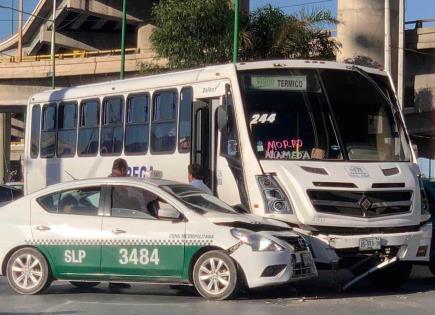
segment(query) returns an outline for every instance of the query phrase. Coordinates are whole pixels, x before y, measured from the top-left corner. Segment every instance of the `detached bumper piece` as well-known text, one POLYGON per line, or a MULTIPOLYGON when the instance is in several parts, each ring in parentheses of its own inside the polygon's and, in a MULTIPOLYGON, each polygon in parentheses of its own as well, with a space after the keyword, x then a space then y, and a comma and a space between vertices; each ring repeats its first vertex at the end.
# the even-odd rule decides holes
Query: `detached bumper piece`
POLYGON ((295 279, 309 278, 317 275, 317 271, 315 267, 315 264, 310 253, 308 251, 306 252, 299 252, 295 254, 292 255, 292 264, 293 269, 292 278, 295 279))

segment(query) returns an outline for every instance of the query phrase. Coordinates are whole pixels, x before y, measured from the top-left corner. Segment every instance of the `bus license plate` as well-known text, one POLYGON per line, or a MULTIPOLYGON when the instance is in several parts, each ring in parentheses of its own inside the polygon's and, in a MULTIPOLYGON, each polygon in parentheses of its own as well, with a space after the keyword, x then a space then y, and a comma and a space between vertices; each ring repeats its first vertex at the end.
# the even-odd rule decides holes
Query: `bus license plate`
POLYGON ((380 237, 373 237, 371 238, 366 238, 360 239, 359 244, 359 250, 363 251, 372 250, 377 250, 381 249, 381 241, 380 237))

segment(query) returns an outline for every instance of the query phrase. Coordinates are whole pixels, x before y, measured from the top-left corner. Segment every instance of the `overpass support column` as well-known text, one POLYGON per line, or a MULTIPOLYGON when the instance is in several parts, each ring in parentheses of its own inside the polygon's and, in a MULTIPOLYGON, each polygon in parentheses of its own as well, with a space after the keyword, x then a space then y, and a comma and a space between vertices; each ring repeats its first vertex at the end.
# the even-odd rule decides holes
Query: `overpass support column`
POLYGON ((10 152, 10 143, 11 121, 11 113, 0 113, 0 183, 3 183, 8 180, 8 174, 7 172, 9 168, 10 152))

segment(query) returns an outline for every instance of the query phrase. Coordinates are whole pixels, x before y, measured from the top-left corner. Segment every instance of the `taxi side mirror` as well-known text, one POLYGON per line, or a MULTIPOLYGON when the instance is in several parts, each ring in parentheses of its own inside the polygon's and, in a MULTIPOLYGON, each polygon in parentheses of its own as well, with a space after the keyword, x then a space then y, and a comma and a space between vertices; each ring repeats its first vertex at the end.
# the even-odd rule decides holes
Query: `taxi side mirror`
POLYGON ((165 207, 158 209, 158 210, 157 214, 159 219, 170 220, 181 220, 183 217, 181 213, 179 211, 172 207, 165 207))

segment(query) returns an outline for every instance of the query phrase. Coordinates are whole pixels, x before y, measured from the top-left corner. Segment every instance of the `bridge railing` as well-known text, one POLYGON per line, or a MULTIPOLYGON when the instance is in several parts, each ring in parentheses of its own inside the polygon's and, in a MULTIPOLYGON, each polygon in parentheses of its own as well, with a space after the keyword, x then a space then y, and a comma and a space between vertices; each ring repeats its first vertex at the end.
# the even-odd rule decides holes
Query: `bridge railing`
POLYGON ((414 24, 416 29, 418 28, 422 28, 424 23, 432 23, 432 25, 435 21, 435 19, 421 19, 417 20, 409 21, 405 22, 405 25, 410 25, 414 24))
MULTIPOLYGON (((113 49, 111 50, 85 51, 79 50, 81 51, 74 51, 70 53, 55 54, 55 59, 60 59, 58 60, 73 58, 82 58, 97 57, 106 56, 121 55, 121 49, 113 49)), ((22 62, 48 61, 51 60, 51 55, 36 55, 32 56, 22 56, 22 62)), ((15 56, 9 56, 4 54, 0 56, 0 63, 13 63, 17 62, 15 56)), ((128 48, 124 50, 126 54, 136 54, 144 50, 137 48, 128 48)))

